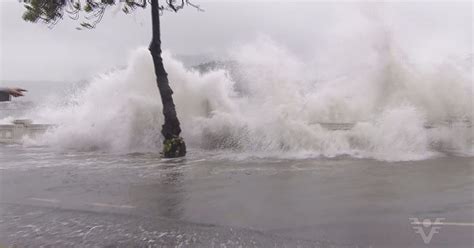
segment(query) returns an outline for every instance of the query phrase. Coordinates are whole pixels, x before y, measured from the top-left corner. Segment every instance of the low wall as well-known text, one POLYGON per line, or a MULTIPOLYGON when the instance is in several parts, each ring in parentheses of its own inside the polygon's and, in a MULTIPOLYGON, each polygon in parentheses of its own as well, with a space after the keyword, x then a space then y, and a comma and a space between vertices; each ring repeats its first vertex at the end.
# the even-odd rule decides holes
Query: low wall
POLYGON ((33 138, 46 132, 48 128, 54 127, 52 125, 40 124, 32 124, 32 120, 16 120, 11 124, 6 124, 0 125, 0 143, 16 143, 20 142, 25 137, 33 138))

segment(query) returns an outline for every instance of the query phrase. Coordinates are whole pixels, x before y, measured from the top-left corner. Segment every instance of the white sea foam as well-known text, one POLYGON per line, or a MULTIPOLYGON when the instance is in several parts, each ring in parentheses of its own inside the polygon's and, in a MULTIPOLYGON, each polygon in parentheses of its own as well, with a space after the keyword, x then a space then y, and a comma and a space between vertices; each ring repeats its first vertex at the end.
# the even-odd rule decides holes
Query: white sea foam
MULTIPOLYGON (((454 149, 461 152, 469 152, 472 146, 472 133, 470 128, 462 127, 455 128, 446 126, 430 129, 425 128, 426 123, 440 123, 449 118, 472 119, 470 101, 473 92, 468 91, 470 81, 459 76, 451 70, 444 80, 439 71, 433 74, 417 71, 415 76, 403 69, 404 65, 396 60, 358 75, 332 80, 319 81, 313 78, 307 64, 301 62, 269 39, 262 39, 255 44, 246 46, 234 59, 240 64, 241 85, 235 91, 236 83, 225 70, 216 70, 203 74, 186 68, 166 52, 164 58, 173 88, 178 113, 182 123, 183 135, 191 148, 221 149, 258 156, 328 156, 349 155, 359 157, 369 157, 384 160, 409 160, 426 158, 435 154, 439 147, 454 149), (346 131, 332 131, 320 126, 319 122, 357 122, 353 129, 346 131)), ((40 108, 34 115, 37 122, 56 123, 57 127, 49 132, 38 142, 67 149, 71 148, 85 150, 94 149, 124 152, 149 150, 157 152, 160 148, 161 106, 155 82, 151 58, 145 47, 134 52, 127 68, 101 75, 70 97, 67 105, 40 108)))
MULTIPOLYGON (((186 68, 168 52, 164 52, 164 63, 168 72, 185 140, 191 149, 226 150, 230 154, 244 154, 250 156, 302 157, 335 156, 345 155, 394 161, 424 159, 446 151, 469 155, 473 155, 472 110, 472 58, 445 56, 443 60, 440 52, 431 60, 415 52, 383 25, 367 28, 371 22, 363 22, 346 27, 334 29, 334 44, 323 42, 313 59, 302 59, 270 38, 263 36, 253 42, 234 48, 228 57, 236 66, 230 71, 219 69, 204 73, 186 68), (356 123, 351 130, 329 130, 319 123, 356 123), (338 33, 337 30, 352 30, 348 33, 338 33)), ((53 123, 58 125, 36 142, 64 149, 97 150, 124 152, 160 150, 160 130, 162 123, 161 104, 155 80, 151 58, 147 49, 140 48, 133 52, 126 69, 117 70, 98 76, 68 97, 67 103, 40 107, 30 115, 36 122, 53 123)))

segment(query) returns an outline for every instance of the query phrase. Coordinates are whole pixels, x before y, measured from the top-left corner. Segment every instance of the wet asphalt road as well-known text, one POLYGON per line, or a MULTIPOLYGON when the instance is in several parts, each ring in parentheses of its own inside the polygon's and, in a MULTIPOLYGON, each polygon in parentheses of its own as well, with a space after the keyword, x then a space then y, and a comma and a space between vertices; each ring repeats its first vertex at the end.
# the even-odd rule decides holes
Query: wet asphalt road
MULTIPOLYGON (((155 157, 156 163, 141 165, 136 161, 149 160, 148 155, 132 154, 119 159, 135 161, 134 165, 114 166, 100 156, 70 159, 75 166, 59 166, 5 168, 1 169, 1 245, 21 247, 317 247, 473 247, 474 223, 474 187, 472 158, 446 157, 423 161, 390 163, 371 160, 358 160, 349 158, 293 160, 247 160, 205 159, 163 160, 155 157), (415 231, 409 220, 413 217, 423 219, 446 218, 427 246, 415 231)), ((27 159, 31 154, 21 152, 14 157, 24 156, 26 163, 36 163, 34 158, 27 159)), ((0 163, 9 163, 8 156, 0 157, 0 163)), ((423 229, 428 235, 431 227, 423 229)), ((58 161, 66 159, 59 156, 58 161)))

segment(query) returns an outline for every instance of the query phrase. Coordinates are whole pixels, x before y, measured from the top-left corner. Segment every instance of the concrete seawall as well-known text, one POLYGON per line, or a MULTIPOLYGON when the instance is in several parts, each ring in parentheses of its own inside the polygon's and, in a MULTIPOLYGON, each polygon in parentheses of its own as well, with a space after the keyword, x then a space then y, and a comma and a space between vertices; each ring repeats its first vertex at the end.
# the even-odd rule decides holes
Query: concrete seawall
MULTIPOLYGON (((12 122, 12 124, 0 124, 0 143, 20 143, 24 137, 34 138, 46 132, 50 128, 54 127, 54 125, 46 124, 33 124, 32 120, 26 119, 20 119, 12 122)), ((469 121, 443 121, 445 122, 433 123, 425 123, 424 127, 428 129, 439 127, 460 128, 472 128, 472 123, 469 121)), ((358 124, 357 122, 347 123, 340 123, 318 122, 318 124, 325 129, 332 131, 348 131, 354 128, 358 124)), ((364 122, 358 122, 361 123, 366 123, 364 122)))
POLYGON ((4 124, 0 125, 0 143, 19 143, 25 137, 33 138, 46 132, 48 128, 54 127, 53 125, 41 124, 33 124, 31 120, 16 120, 11 124, 4 124))

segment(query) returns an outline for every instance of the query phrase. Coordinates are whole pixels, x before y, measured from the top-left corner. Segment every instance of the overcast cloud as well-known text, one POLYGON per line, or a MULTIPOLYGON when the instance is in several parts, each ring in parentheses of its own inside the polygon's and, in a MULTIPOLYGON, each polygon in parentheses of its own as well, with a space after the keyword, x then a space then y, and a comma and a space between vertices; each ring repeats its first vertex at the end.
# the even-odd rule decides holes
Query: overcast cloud
MULTIPOLYGON (((83 79, 107 69, 126 64, 128 54, 136 47, 148 45, 151 35, 151 26, 149 9, 144 10, 140 9, 129 15, 110 9, 96 29, 83 31, 76 30, 78 23, 66 18, 51 29, 43 24, 33 24, 24 22, 21 18, 24 8, 17 0, 1 1, 1 49, 0 80, 38 80, 71 81, 83 79)), ((358 2, 333 2, 307 1, 303 2, 285 1, 272 2, 268 1, 242 1, 238 2, 224 1, 217 2, 196 0, 206 11, 199 12, 191 8, 186 9, 179 13, 166 13, 162 19, 162 38, 164 48, 181 55, 204 54, 224 54, 230 47, 253 40, 260 34, 267 35, 302 57, 319 42, 328 38, 328 34, 337 30, 345 30, 350 31, 352 14, 362 15, 358 9, 370 4, 358 2), (347 28, 336 28, 342 25, 347 28)), ((405 30, 409 36, 422 36, 426 39, 445 43, 447 47, 452 46, 465 47, 466 53, 472 53, 472 3, 468 1, 454 4, 449 1, 437 3, 431 1, 392 3, 392 11, 384 13, 398 18, 395 27, 405 30)))

